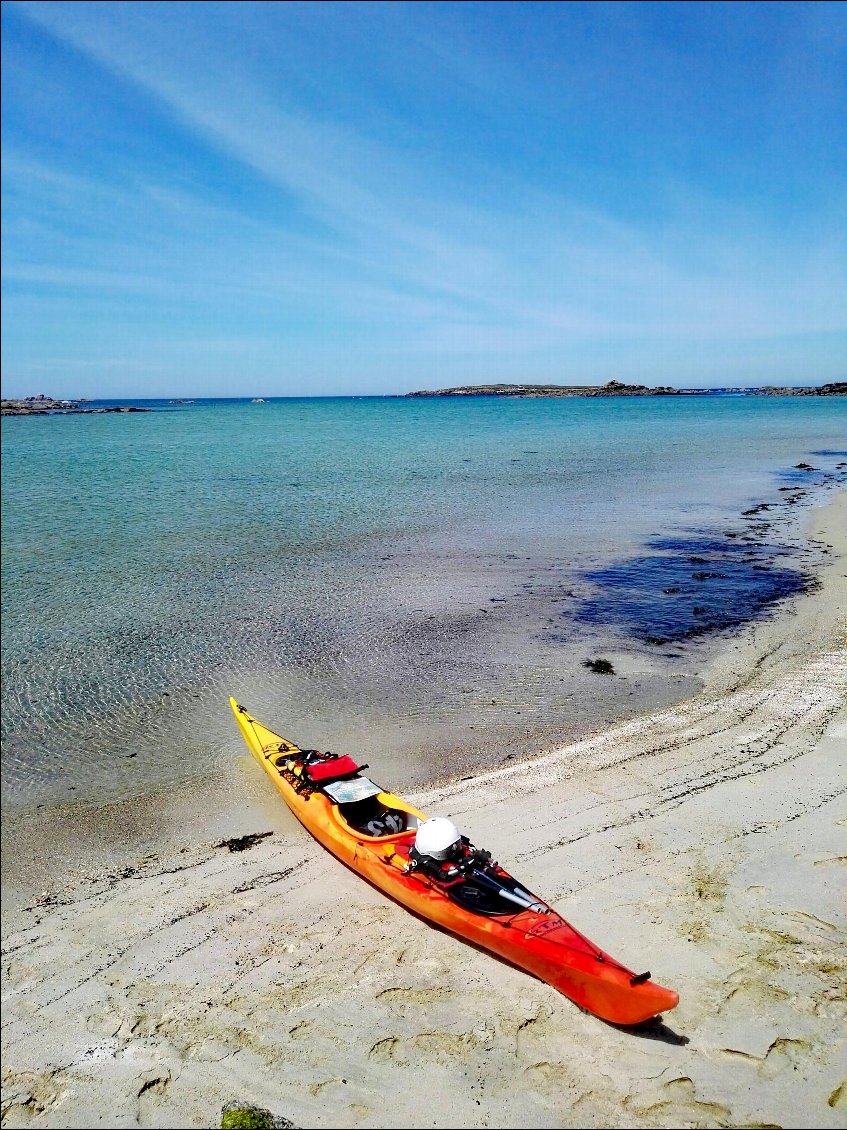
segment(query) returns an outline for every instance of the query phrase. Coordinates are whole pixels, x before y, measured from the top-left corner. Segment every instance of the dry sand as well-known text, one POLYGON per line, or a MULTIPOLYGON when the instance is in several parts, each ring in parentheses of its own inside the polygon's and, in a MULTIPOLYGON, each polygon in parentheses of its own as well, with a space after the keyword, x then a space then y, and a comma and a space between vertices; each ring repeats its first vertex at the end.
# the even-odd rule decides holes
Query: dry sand
POLYGON ((832 546, 819 591, 794 599, 776 618, 753 627, 711 667, 705 690, 687 703, 622 724, 544 757, 415 796, 421 807, 454 820, 605 949, 681 993, 678 1009, 639 1031, 616 1029, 584 1013, 549 987, 417 920, 329 857, 287 813, 259 768, 245 762, 244 777, 268 801, 252 831, 275 831, 243 853, 213 846, 215 816, 185 812, 198 844, 157 849, 111 874, 92 874, 5 912, 3 933, 3 1126, 212 1127, 230 1100, 259 1104, 303 1127, 843 1127, 847 1122, 845 862, 847 858, 847 494, 815 514, 813 534, 832 546))

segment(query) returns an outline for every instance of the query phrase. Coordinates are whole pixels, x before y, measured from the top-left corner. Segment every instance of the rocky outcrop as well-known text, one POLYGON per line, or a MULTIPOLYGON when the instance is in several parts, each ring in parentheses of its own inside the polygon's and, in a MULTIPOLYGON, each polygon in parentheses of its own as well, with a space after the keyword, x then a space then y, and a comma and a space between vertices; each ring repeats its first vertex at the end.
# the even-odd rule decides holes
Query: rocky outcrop
POLYGON ((613 380, 602 386, 580 386, 517 384, 493 384, 474 386, 462 386, 438 390, 425 390, 413 392, 406 395, 413 397, 440 396, 495 396, 532 398, 537 397, 608 396, 635 395, 681 395, 685 392, 667 386, 649 387, 644 385, 626 384, 613 380))
POLYGON ((802 396, 817 395, 822 396, 847 395, 847 382, 833 382, 817 387, 787 387, 765 386, 755 391, 757 395, 772 396, 797 395, 802 396))
POLYGON ((817 387, 784 387, 768 386, 744 388, 700 389, 678 389, 668 386, 649 386, 638 384, 627 384, 613 380, 601 386, 577 386, 522 384, 492 384, 472 386, 461 386, 436 390, 424 390, 411 392, 405 395, 413 397, 454 396, 495 396, 533 398, 566 397, 655 396, 684 395, 719 395, 727 393, 752 396, 817 395, 847 395, 847 382, 836 382, 817 387))
POLYGON ((58 400, 39 394, 38 396, 21 399, 12 399, 0 401, 0 414, 20 416, 67 414, 84 414, 128 413, 149 412, 153 409, 124 405, 116 405, 92 408, 82 406, 87 401, 79 400, 58 400))

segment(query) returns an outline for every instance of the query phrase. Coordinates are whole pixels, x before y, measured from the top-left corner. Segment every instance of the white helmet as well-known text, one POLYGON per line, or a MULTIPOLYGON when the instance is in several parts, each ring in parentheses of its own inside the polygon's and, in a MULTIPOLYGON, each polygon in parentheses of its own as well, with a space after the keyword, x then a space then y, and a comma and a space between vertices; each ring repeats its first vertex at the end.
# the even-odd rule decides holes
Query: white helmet
POLYGON ((427 820, 418 828, 415 840, 415 848, 418 854, 437 860, 444 861, 450 858, 461 841, 461 835, 457 827, 448 818, 436 817, 427 820))

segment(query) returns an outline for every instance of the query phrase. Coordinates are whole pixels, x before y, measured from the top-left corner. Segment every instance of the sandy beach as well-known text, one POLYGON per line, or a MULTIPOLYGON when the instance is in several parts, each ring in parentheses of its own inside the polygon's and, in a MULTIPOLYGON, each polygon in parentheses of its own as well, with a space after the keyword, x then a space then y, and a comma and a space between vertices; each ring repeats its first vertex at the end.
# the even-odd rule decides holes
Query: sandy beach
POLYGON ((115 810, 102 828, 103 853, 72 859, 71 837, 49 835, 46 817, 17 841, 40 893, 33 895, 23 880, 9 887, 3 915, 3 1126, 213 1127, 228 1102, 257 1104, 301 1127, 843 1127, 847 1119, 845 832, 847 817, 847 494, 811 515, 810 536, 829 548, 817 587, 731 640, 705 674, 705 690, 681 704, 619 724, 543 756, 412 796, 421 808, 450 818, 604 949, 681 994, 678 1009, 640 1030, 616 1029, 584 1013, 551 988, 417 920, 335 861, 291 817, 246 752, 240 776, 201 795, 173 797, 158 822, 148 801, 149 841, 142 852, 115 810), (248 850, 232 852, 220 841, 248 833, 269 833, 248 850), (109 847, 133 843, 133 857, 109 847))

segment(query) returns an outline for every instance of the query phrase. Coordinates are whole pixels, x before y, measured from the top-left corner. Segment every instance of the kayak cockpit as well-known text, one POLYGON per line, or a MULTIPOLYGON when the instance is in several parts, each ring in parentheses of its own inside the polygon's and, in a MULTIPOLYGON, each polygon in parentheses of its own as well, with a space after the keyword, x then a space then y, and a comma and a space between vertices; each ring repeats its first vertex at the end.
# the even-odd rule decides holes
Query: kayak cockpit
POLYGON ((368 796, 336 804, 333 809, 333 813, 340 824, 355 835, 376 839, 382 839, 416 831, 421 821, 417 813, 397 803, 398 799, 380 790, 368 796))
POLYGON ((382 839, 416 831, 424 817, 401 799, 383 791, 378 785, 360 774, 350 779, 331 782, 323 787, 322 792, 333 802, 332 813, 344 829, 357 836, 366 836, 373 839, 382 839))
POLYGON ((281 749, 270 759, 278 772, 287 779, 296 792, 309 796, 316 793, 325 797, 330 803, 330 810, 334 818, 348 834, 382 840, 415 832, 425 816, 401 799, 384 791, 360 771, 368 766, 358 764, 347 755, 337 755, 311 750, 298 750, 296 754, 287 749, 281 749))

